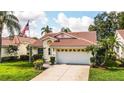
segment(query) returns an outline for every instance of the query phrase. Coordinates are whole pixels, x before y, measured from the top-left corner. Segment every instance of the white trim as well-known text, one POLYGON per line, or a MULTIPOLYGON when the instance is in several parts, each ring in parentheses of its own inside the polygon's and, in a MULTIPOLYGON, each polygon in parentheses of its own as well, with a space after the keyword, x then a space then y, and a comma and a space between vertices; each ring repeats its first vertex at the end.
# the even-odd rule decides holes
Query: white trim
POLYGON ((48 38, 53 38, 51 39, 57 40, 57 39, 50 36, 48 36, 42 39, 42 41, 43 41, 48 38))
POLYGON ((86 48, 88 46, 51 46, 51 48, 86 48))

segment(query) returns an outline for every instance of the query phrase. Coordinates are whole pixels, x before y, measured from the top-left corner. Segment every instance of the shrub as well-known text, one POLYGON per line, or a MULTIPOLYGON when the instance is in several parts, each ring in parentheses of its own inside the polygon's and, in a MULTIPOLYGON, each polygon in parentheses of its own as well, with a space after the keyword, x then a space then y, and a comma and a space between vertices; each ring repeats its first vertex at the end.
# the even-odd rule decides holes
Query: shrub
POLYGON ((28 60, 29 58, 29 56, 27 55, 20 55, 20 60, 28 60))
POLYGON ((42 59, 42 55, 38 54, 34 54, 36 55, 33 55, 33 60, 42 59))
POLYGON ((50 61, 52 65, 55 63, 55 57, 50 57, 50 61))
POLYGON ((43 66, 44 61, 39 59, 33 62, 35 70, 36 69, 41 70, 43 66))
POLYGON ((2 61, 5 61, 16 60, 18 59, 18 56, 9 56, 7 57, 2 57, 2 61))
POLYGON ((124 67, 124 58, 119 59, 117 60, 121 62, 122 63, 118 66, 124 67))
POLYGON ((105 66, 110 67, 118 67, 121 63, 121 62, 117 60, 113 61, 109 61, 108 59, 108 61, 105 65, 105 66))
POLYGON ((96 58, 95 57, 91 57, 90 60, 91 63, 94 68, 96 63, 96 58))
POLYGON ((95 57, 91 57, 90 59, 91 63, 94 63, 95 61, 95 57))

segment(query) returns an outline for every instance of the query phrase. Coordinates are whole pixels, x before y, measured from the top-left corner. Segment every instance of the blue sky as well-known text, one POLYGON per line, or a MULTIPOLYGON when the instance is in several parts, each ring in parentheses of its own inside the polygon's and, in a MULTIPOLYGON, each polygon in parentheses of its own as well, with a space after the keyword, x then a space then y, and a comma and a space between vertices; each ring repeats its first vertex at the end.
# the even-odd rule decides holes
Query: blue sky
POLYGON ((46 15, 47 14, 49 18, 57 17, 57 15, 61 12, 65 13, 68 17, 73 17, 71 16, 76 17, 88 16, 94 18, 94 16, 95 16, 102 11, 46 11, 46 15))
MULTIPOLYGON (((41 28, 47 25, 49 25, 52 29, 53 27, 53 32, 59 32, 62 27, 69 27, 73 32, 78 31, 76 32, 82 31, 86 31, 88 30, 88 26, 91 24, 93 24, 93 20, 96 15, 102 11, 43 11, 45 12, 41 11, 24 11, 18 12, 20 11, 15 11, 15 15, 19 18, 22 30, 27 22, 27 20, 30 20, 30 32, 32 37, 39 37, 40 39, 41 35, 41 28)), ((7 31, 5 30, 3 34, 3 36, 6 36, 7 35, 7 31)), ((26 34, 29 35, 27 30, 26 34)))
POLYGON ((56 19, 59 13, 63 13, 68 17, 81 18, 83 16, 87 16, 93 19, 99 12, 100 14, 100 11, 49 11, 45 12, 49 20, 49 21, 48 25, 51 26, 62 27, 60 25, 53 21, 55 20, 53 20, 55 17, 56 19))

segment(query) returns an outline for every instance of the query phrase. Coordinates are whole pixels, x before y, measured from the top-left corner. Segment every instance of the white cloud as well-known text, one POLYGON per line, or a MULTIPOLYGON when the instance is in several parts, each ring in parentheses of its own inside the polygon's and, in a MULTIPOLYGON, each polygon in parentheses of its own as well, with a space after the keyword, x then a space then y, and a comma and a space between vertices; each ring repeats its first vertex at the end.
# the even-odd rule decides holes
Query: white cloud
POLYGON ((22 21, 27 21, 28 20, 33 21, 38 19, 42 20, 43 23, 47 22, 48 20, 45 13, 46 12, 34 11, 35 12, 31 11, 26 12, 28 11, 20 11, 18 12, 14 12, 15 15, 22 21))
POLYGON ((53 32, 55 33, 60 32, 60 28, 58 28, 54 26, 51 27, 53 32))
MULTIPOLYGON (((40 37, 40 26, 42 25, 46 25, 48 21, 48 19, 45 13, 46 12, 36 11, 16 11, 15 10, 14 15, 18 17, 19 21, 20 21, 21 29, 22 30, 26 24, 28 20, 30 20, 30 24, 29 22, 30 28, 30 32, 32 33, 30 33, 32 37, 40 37)), ((6 27, 4 27, 2 36, 5 37, 9 35, 6 27)), ((26 34, 29 35, 27 30, 26 34)))
POLYGON ((88 28, 90 24, 93 24, 93 19, 87 16, 82 16, 81 18, 79 17, 80 18, 72 17, 68 17, 63 13, 59 13, 57 19, 53 19, 55 20, 55 22, 59 23, 61 27, 68 27, 73 31, 88 31, 88 28))

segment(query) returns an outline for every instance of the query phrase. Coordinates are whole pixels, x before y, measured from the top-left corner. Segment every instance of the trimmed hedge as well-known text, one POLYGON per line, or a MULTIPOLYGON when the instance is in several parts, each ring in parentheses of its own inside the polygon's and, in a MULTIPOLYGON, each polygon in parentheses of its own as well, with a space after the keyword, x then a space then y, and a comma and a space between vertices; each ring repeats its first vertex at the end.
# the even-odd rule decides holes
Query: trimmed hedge
MULTIPOLYGON (((2 57, 2 61, 6 61, 15 60, 26 60, 24 61, 29 60, 29 55, 20 55, 20 57, 16 56, 14 56, 2 57)), ((42 55, 36 54, 32 56, 32 61, 34 61, 38 59, 42 59, 42 55)))
POLYGON ((29 60, 29 56, 27 55, 20 55, 20 60, 29 60))
POLYGON ((33 56, 33 60, 42 59, 42 55, 36 54, 34 55, 33 56))
POLYGON ((18 56, 9 56, 7 57, 2 57, 2 61, 6 61, 13 60, 18 60, 18 56))

